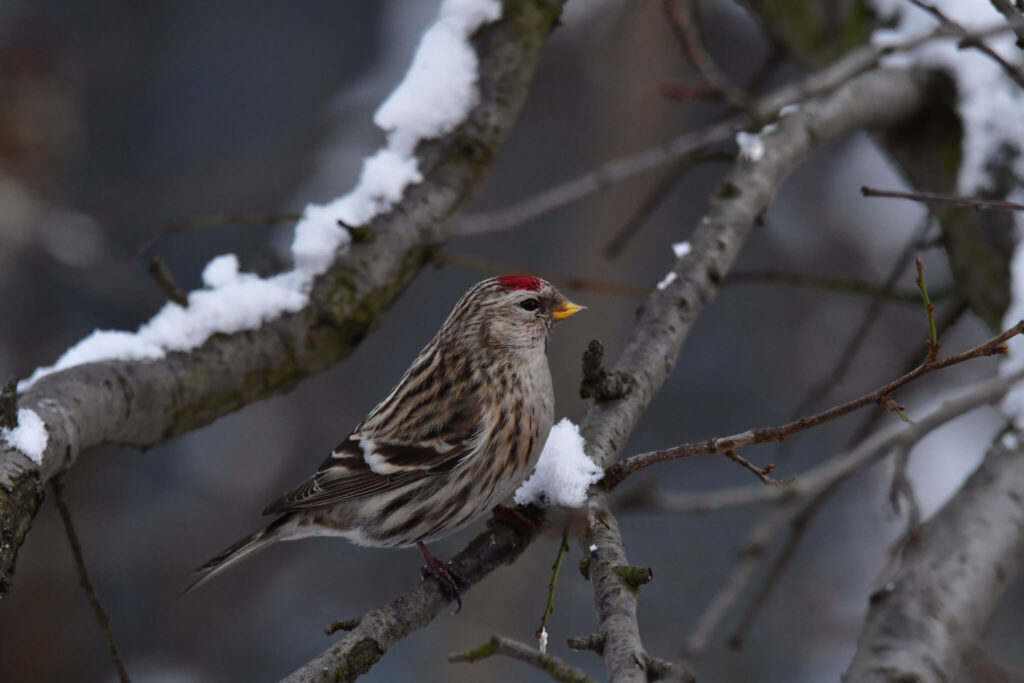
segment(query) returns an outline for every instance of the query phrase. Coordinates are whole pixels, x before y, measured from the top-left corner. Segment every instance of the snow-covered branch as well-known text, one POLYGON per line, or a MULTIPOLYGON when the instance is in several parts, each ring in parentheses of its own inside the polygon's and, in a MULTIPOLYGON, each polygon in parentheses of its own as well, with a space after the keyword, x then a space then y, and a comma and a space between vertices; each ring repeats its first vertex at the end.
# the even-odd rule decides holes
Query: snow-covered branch
POLYGON ((23 382, 19 414, 38 417, 45 440, 43 449, 27 448, 23 440, 0 439, 0 587, 7 585, 19 548, 42 501, 42 484, 71 467, 83 450, 105 442, 145 448, 198 427, 254 401, 289 388, 347 355, 372 329, 447 234, 441 225, 469 198, 490 167, 524 97, 541 46, 559 12, 560 3, 507 2, 447 3, 424 49, 459 62, 458 78, 437 79, 418 62, 378 114, 376 121, 390 133, 387 146, 366 161, 357 189, 329 205, 309 207, 295 234, 295 269, 266 280, 237 271, 230 256, 213 261, 204 274, 205 288, 190 295, 188 308, 171 303, 137 333, 97 333, 74 348, 56 365, 23 382), (414 113, 416 97, 427 97, 444 111, 425 124, 414 113), (374 239, 348 245, 346 224, 368 228, 374 239), (264 306, 254 309, 251 301, 238 308, 255 287, 264 306), (460 91, 452 95, 437 90, 449 86, 460 91))

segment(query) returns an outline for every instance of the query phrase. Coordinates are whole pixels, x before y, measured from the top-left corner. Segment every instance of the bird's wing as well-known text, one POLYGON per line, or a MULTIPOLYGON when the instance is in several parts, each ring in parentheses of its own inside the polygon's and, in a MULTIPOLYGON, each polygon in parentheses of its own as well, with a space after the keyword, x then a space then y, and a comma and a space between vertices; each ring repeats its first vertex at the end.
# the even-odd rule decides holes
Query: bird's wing
POLYGON ((365 496, 397 489, 417 480, 450 471, 464 457, 478 448, 483 430, 481 406, 464 402, 441 419, 433 421, 433 427, 411 439, 398 439, 399 434, 373 434, 359 428, 336 448, 314 476, 267 507, 263 514, 275 514, 323 507, 365 496))

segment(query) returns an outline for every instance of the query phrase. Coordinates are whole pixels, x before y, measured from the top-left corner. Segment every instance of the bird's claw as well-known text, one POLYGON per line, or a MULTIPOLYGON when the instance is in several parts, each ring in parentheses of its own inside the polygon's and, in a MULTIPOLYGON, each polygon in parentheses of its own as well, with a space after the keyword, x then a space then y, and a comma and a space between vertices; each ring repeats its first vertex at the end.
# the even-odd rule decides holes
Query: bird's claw
POLYGON ((424 579, 431 577, 435 578, 438 582, 444 596, 455 601, 457 606, 454 614, 458 614, 462 608, 462 603, 460 591, 460 587, 465 586, 466 582, 453 570, 449 564, 438 559, 428 550, 424 544, 418 543, 427 565, 421 569, 421 574, 424 579))

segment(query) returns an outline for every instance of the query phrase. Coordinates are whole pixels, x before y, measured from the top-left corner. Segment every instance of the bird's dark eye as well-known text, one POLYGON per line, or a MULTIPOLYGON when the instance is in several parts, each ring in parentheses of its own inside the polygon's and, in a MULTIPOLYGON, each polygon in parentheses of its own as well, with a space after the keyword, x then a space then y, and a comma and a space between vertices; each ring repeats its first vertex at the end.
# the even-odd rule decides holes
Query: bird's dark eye
POLYGON ((525 300, 520 304, 522 308, 528 311, 535 311, 539 306, 538 300, 534 298, 530 298, 525 300))

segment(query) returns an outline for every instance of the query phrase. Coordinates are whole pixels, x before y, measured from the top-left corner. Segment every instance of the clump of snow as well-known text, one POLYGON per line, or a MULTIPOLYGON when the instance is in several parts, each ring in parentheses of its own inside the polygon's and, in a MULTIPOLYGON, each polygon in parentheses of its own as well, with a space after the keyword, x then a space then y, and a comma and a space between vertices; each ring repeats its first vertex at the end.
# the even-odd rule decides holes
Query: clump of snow
POLYGON ((549 637, 546 627, 543 627, 539 636, 539 648, 540 654, 545 655, 546 653, 549 637))
POLYGON ((569 507, 580 507, 585 501, 588 488, 602 477, 604 471, 584 452, 584 442, 578 426, 564 418, 552 428, 534 472, 515 492, 514 499, 517 504, 559 505, 569 507))
POLYGON ((389 134, 386 146, 364 160, 358 183, 349 193, 329 203, 308 205, 296 226, 291 248, 295 270, 267 278, 240 272, 237 257, 229 254, 214 258, 203 271, 204 288, 190 293, 187 308, 170 302, 135 333, 98 330, 65 352, 53 366, 38 369, 18 386, 23 392, 42 376, 77 364, 105 360, 155 360, 169 351, 193 349, 216 333, 231 333, 254 328, 285 313, 297 311, 306 304, 314 278, 325 271, 352 240, 346 226, 362 226, 397 203, 410 185, 423 181, 414 152, 419 142, 446 134, 459 125, 478 102, 477 57, 468 39, 481 25, 501 18, 502 5, 498 0, 444 0, 437 21, 424 33, 406 77, 376 112, 375 122, 389 134))
POLYGON ((678 278, 674 271, 669 271, 666 275, 657 285, 657 290, 663 290, 667 287, 678 278))
MULTIPOLYGON (((1019 148, 1024 140, 1024 92, 992 58, 975 49, 962 49, 954 38, 928 41, 913 51, 893 54, 885 59, 888 65, 909 65, 942 68, 950 74, 957 85, 958 111, 963 124, 962 159, 958 180, 959 192, 973 194, 991 184, 986 163, 1007 143, 1019 148)), ((890 28, 877 30, 872 37, 876 44, 889 45, 901 42, 912 36, 927 34, 936 27, 937 21, 931 14, 903 0, 871 0, 882 18, 896 17, 895 24, 890 28)), ((980 31, 1006 21, 992 3, 985 0, 932 0, 932 4, 945 15, 969 31, 980 31)), ((1015 46, 1016 35, 1008 30, 985 38, 985 44, 1012 64, 1020 64, 1020 50, 1015 46)), ((1017 171, 1024 171, 1024 160, 1018 158, 1017 171)))
POLYGON ((763 157, 765 150, 763 141, 759 133, 752 133, 744 131, 739 131, 736 135, 736 141, 742 158, 750 162, 757 162, 763 157))
POLYGON ((502 4, 496 0, 446 0, 440 10, 439 19, 423 36, 412 63, 403 81, 378 109, 373 120, 379 127, 389 132, 389 149, 404 157, 410 157, 419 141, 449 132, 464 118, 479 100, 476 86, 477 56, 467 39, 482 25, 500 19, 502 4))
POLYGON ((1004 448, 1008 450, 1017 450, 1020 445, 1017 435, 1011 431, 1006 431, 1001 438, 1001 443, 1004 448))
POLYGON ((677 242, 672 244, 672 248, 674 253, 677 258, 681 258, 689 254, 692 250, 691 244, 687 241, 677 242))
POLYGON ((598 548, 599 547, 595 544, 593 544, 589 546, 589 552, 595 552, 598 548))
POLYGON ((0 428, 0 440, 4 441, 25 455, 37 465, 41 465, 44 452, 48 442, 48 433, 42 419, 32 410, 23 408, 18 410, 18 424, 14 429, 0 428))
POLYGON ((239 263, 236 254, 224 254, 211 259, 204 268, 201 278, 205 286, 212 289, 224 286, 234 282, 238 279, 239 269, 239 263))
MULTIPOLYGON (((956 83, 958 113, 963 125, 962 158, 957 184, 960 194, 976 195, 993 185, 989 162, 1002 156, 1004 149, 1024 150, 1024 92, 994 59, 977 50, 961 48, 957 39, 929 40, 912 51, 892 54, 886 58, 886 64, 892 66, 921 66, 945 69, 956 83)), ((926 35, 937 26, 936 17, 904 0, 871 0, 881 18, 895 18, 890 28, 875 31, 872 40, 879 45, 897 44, 913 36, 926 35)), ((991 2, 980 0, 932 0, 932 4, 947 17, 970 31, 980 31, 1006 22, 991 2)), ((1024 234, 1024 216, 1017 214, 1017 245, 1011 262, 1012 300, 1004 318, 1006 328, 1024 318, 1024 234)), ((1009 63, 1021 68, 1021 50, 1015 45, 1016 35, 1008 30, 984 38, 985 44, 1009 63)), ((1017 387, 1009 393, 1003 403, 1003 410, 1024 428, 1024 387, 1017 387)), ((1024 340, 1015 337, 1008 344, 1010 354, 1001 365, 1001 371, 1007 373, 1024 365, 1024 340)), ((1019 154, 1012 163, 1017 177, 1024 176, 1024 154, 1019 154)), ((1020 191, 1009 199, 1021 200, 1020 191)))

